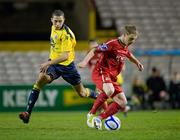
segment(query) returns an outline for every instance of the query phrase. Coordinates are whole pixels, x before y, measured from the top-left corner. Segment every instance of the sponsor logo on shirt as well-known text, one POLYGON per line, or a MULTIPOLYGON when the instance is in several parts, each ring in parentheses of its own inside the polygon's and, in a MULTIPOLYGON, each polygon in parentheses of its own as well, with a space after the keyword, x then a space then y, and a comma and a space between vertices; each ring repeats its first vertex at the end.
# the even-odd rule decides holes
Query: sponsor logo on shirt
POLYGON ((99 44, 98 49, 100 49, 102 51, 106 51, 108 48, 108 46, 104 43, 100 45, 99 44))

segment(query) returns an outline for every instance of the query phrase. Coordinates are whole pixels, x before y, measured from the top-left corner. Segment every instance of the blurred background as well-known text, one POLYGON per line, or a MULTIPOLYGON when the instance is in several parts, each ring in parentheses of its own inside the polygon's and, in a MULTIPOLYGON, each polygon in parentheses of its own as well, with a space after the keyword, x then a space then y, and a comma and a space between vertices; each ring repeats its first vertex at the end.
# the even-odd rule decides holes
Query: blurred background
MULTIPOLYGON (((127 62, 125 68, 122 74, 123 81, 120 82, 128 98, 129 104, 133 110, 150 109, 180 109, 180 25, 180 0, 88 0, 22 0, 0 0, 0 89, 0 111, 21 111, 25 108, 29 91, 36 80, 39 72, 39 66, 48 59, 50 45, 49 41, 51 29, 51 21, 50 23, 51 13, 56 9, 60 9, 64 11, 66 19, 65 23, 71 28, 77 38, 76 55, 76 63, 83 59, 89 49, 88 42, 91 39, 95 39, 100 43, 112 38, 118 37, 124 25, 131 24, 136 25, 140 33, 139 37, 136 43, 129 48, 143 64, 145 68, 143 72, 139 72, 135 65, 127 62)), ((79 98, 70 86, 62 79, 58 79, 50 85, 45 87, 39 97, 35 110, 50 111, 54 110, 58 111, 67 110, 86 110, 91 107, 93 100, 79 98)), ((87 67, 86 69, 79 69, 82 78, 82 82, 88 87, 94 89, 95 87, 91 80, 90 72, 87 67)))

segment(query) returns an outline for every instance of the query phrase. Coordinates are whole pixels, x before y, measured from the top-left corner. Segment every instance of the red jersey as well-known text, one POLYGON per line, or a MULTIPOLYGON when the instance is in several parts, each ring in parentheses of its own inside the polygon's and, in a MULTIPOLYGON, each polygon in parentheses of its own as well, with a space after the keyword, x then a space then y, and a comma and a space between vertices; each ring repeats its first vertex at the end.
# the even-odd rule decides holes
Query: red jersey
POLYGON ((99 59, 100 55, 100 53, 99 53, 95 55, 89 60, 88 65, 89 68, 91 72, 92 72, 96 64, 99 59))
POLYGON ((123 47, 122 43, 117 39, 113 39, 109 41, 98 46, 96 49, 95 53, 97 53, 101 52, 100 55, 99 59, 96 64, 94 71, 100 71, 104 72, 109 73, 110 76, 116 79, 117 75, 121 72, 126 59, 126 58, 130 58, 132 54, 131 53, 128 49, 128 46, 123 47))

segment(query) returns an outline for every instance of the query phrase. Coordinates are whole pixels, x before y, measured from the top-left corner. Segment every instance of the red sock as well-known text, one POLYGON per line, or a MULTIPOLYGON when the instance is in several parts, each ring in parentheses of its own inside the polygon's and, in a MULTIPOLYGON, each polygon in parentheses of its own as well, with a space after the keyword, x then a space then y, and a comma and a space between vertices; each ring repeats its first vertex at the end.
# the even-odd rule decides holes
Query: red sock
POLYGON ((125 112, 126 106, 122 107, 120 107, 120 110, 123 112, 125 112))
POLYGON ((103 110, 105 111, 108 107, 108 106, 107 102, 104 102, 102 106, 103 110))
POLYGON ((104 119, 108 117, 117 113, 121 108, 119 104, 115 102, 111 103, 105 111, 99 115, 101 118, 102 119, 104 119))
POLYGON ((100 93, 97 97, 97 99, 96 99, 90 112, 90 113, 95 114, 98 108, 99 110, 99 107, 101 107, 103 103, 107 100, 108 96, 104 93, 100 93))
POLYGON ((98 110, 101 112, 104 112, 107 108, 108 106, 107 101, 105 101, 99 108, 98 110))

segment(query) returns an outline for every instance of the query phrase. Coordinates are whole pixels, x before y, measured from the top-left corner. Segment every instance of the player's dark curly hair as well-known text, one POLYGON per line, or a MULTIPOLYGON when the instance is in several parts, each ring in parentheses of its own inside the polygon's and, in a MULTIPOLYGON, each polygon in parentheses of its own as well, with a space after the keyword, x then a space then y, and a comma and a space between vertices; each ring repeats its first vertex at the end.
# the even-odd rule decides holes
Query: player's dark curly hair
POLYGON ((52 18, 54 16, 63 16, 64 18, 64 12, 61 10, 54 10, 52 14, 52 18))

